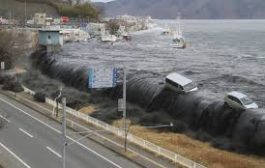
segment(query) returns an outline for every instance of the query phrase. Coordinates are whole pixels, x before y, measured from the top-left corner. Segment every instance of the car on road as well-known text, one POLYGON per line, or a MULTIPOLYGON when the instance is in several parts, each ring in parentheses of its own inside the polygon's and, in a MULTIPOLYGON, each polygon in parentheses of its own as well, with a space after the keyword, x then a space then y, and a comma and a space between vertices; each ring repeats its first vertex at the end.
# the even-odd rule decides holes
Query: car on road
POLYGON ((257 109, 258 107, 258 105, 252 100, 247 96, 244 94, 236 91, 232 91, 234 92, 227 93, 224 99, 225 100, 225 104, 226 104, 232 108, 235 109, 257 109))
POLYGON ((168 75, 165 80, 166 84, 166 88, 170 89, 177 92, 178 93, 187 93, 195 91, 199 90, 198 89, 197 85, 190 79, 187 78, 177 73, 172 73, 168 75))

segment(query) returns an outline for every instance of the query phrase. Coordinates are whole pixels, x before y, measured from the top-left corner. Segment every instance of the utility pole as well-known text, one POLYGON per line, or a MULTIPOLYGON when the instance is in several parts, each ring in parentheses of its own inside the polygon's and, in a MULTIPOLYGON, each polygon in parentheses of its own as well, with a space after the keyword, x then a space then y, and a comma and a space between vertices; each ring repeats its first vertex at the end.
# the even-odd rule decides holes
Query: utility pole
POLYGON ((25 0, 24 3, 24 13, 25 11, 24 16, 25 17, 24 20, 25 18, 24 23, 25 21, 24 25, 26 28, 27 20, 27 1, 25 0))
POLYGON ((126 76, 127 72, 126 74, 126 69, 124 66, 124 70, 123 83, 123 111, 124 127, 124 149, 126 153, 127 149, 127 125, 126 120, 127 116, 126 111, 126 79, 127 81, 126 76))
POLYGON ((62 160, 63 164, 63 168, 66 168, 66 148, 67 144, 66 133, 66 113, 65 109, 66 105, 66 99, 64 96, 62 99, 62 108, 63 112, 62 119, 62 127, 63 143, 63 156, 62 160))

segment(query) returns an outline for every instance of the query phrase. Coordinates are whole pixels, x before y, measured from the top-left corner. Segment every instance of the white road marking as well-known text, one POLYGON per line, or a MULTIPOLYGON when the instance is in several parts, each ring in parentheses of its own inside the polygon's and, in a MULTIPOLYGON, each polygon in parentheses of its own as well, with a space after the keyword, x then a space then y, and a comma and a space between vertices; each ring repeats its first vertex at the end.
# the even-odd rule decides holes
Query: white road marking
MULTIPOLYGON (((136 154, 141 157, 154 164, 162 168, 166 168, 166 167, 159 163, 141 154, 130 148, 128 148, 129 151, 136 154)), ((115 144, 115 145, 123 148, 124 147, 120 144, 100 134, 99 135, 96 131, 95 135, 112 143, 115 144)), ((39 104, 32 102, 29 100, 27 99, 23 99, 25 100, 49 112, 50 112, 52 111, 48 109, 39 105, 39 104)), ((85 129, 89 130, 91 130, 71 120, 68 121, 74 122, 77 125, 85 129)), ((80 146, 79 142, 78 142, 67 136, 67 138, 74 142, 75 143, 79 144, 80 146)), ((56 129, 53 131, 57 132, 56 129)), ((22 98, 24 97, 18 96, 22 98)), ((53 127, 50 128, 53 129, 53 127)), ((60 133, 61 135, 61 132, 60 133)), ((81 145, 82 147, 82 144, 81 145)))
POLYGON ((31 138, 35 137, 23 129, 21 128, 19 128, 19 130, 31 138))
MULTIPOLYGON (((128 147, 127 146, 127 150, 138 155, 139 156, 154 164, 162 168, 168 168, 155 161, 139 153, 128 147)), ((93 134, 101 138, 114 144, 117 146, 121 147, 122 149, 124 146, 106 137, 102 135, 97 132, 96 132, 93 134)), ((72 122, 76 125, 84 129, 88 130, 93 131, 91 130, 90 129, 79 124, 73 121, 72 122)))
MULTIPOLYGON (((62 134, 62 132, 55 128, 49 125, 35 117, 29 114, 23 110, 12 104, 1 98, 0 99, 0 100, 4 102, 12 107, 16 109, 33 119, 37 121, 51 129, 56 132, 60 134, 62 134)), ((70 140, 75 142, 82 147, 87 150, 96 155, 102 159, 110 163, 118 168, 122 168, 121 166, 115 163, 109 159, 100 154, 95 151, 94 151, 86 146, 78 142, 71 138, 72 137, 67 136, 68 140, 69 138, 70 140)))
POLYGON ((5 117, 0 114, 0 117, 9 123, 10 123, 10 120, 9 120, 5 117))
MULTIPOLYGON (((131 152, 134 153, 146 160, 162 168, 166 168, 166 167, 159 163, 141 154, 130 148, 126 148, 131 152)), ((97 132, 94 134, 101 138, 106 140, 122 148, 123 148, 123 145, 120 144, 104 136, 99 134, 97 132)), ((36 103, 29 101, 31 100, 23 99, 29 102, 34 104, 34 105, 38 106, 43 109, 49 112, 53 112, 52 111, 46 108, 41 106, 36 103)), ((67 120, 67 121, 71 121, 72 122, 76 124, 74 125, 76 125, 87 130, 91 131, 93 131, 89 129, 71 120, 67 120)), ((75 143, 79 142, 78 141, 74 140, 71 139, 73 138, 68 137, 68 139, 69 139, 75 143)), ((22 98, 24 97, 19 96, 22 98)))
POLYGON ((60 158, 62 158, 62 156, 57 152, 48 146, 46 146, 47 149, 54 154, 60 158))
POLYGON ((27 164, 20 158, 14 153, 4 145, 0 142, 0 146, 1 146, 13 156, 22 163, 25 167, 30 168, 32 168, 27 164))

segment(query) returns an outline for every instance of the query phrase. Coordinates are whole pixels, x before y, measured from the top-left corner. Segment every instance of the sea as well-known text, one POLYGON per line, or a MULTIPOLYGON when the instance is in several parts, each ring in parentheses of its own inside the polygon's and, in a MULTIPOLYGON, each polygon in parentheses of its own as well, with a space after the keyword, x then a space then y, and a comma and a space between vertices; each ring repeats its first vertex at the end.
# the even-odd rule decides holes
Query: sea
POLYGON ((86 42, 64 44, 63 51, 56 56, 59 61, 78 66, 125 66, 132 72, 136 70, 141 70, 158 74, 159 76, 163 77, 172 72, 177 72, 191 79, 196 82, 201 90, 207 90, 205 94, 210 93, 214 94, 217 98, 222 99, 227 92, 234 91, 239 91, 246 94, 255 101, 261 107, 265 107, 265 20, 181 20, 181 27, 182 31, 187 43, 187 49, 177 49, 172 41, 172 36, 168 35, 160 35, 166 28, 177 28, 177 23, 173 20, 154 20, 152 29, 132 33, 132 40, 128 42, 122 41, 112 44, 106 43, 102 43, 96 39, 92 39, 86 42))

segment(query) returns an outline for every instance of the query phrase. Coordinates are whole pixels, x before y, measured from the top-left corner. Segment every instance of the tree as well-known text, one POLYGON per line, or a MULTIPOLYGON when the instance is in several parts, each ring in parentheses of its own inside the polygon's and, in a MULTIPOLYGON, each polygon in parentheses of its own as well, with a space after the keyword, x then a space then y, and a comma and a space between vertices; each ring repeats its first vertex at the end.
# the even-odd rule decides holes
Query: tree
POLYGON ((23 52, 23 48, 22 45, 26 45, 23 42, 25 37, 24 36, 22 33, 14 33, 1 30, 0 31, 0 61, 4 61, 5 63, 5 68, 8 69, 12 68, 14 64, 14 63, 17 59, 18 55, 22 53, 23 52))
POLYGON ((107 24, 106 26, 109 31, 111 35, 117 35, 118 31, 120 27, 119 23, 117 22, 119 21, 114 20, 110 20, 107 24))
POLYGON ((100 16, 102 11, 98 11, 92 4, 87 2, 87 3, 82 4, 78 3, 74 5, 65 4, 59 3, 55 3, 50 1, 49 4, 55 8, 59 14, 63 16, 74 17, 78 17, 84 19, 95 20, 99 20, 100 16))

